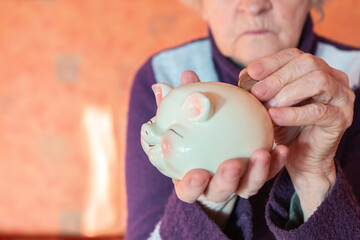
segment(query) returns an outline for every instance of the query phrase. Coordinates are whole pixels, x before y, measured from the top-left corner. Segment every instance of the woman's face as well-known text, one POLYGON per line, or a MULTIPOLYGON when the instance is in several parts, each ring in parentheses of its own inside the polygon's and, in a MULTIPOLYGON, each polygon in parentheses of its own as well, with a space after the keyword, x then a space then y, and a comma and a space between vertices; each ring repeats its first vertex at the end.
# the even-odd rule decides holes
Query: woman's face
POLYGON ((303 26, 310 8, 310 0, 201 0, 201 13, 209 25, 217 45, 221 52, 226 56, 245 65, 249 64, 253 61, 265 56, 273 54, 283 49, 297 46, 300 38, 303 26))

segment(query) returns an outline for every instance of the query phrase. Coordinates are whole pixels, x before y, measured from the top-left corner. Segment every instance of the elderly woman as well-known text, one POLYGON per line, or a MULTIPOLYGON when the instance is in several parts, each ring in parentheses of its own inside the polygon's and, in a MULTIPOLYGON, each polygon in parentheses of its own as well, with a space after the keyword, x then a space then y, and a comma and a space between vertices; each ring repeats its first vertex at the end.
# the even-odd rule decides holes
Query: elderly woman
POLYGON ((314 34, 309 12, 312 7, 321 8, 322 0, 189 0, 189 4, 199 12, 208 23, 210 29, 208 38, 200 39, 159 53, 149 59, 138 72, 132 88, 129 113, 126 163, 128 194, 128 218, 127 239, 133 239, 355 239, 360 239, 360 213, 359 209, 360 191, 360 87, 360 51, 322 38, 314 34), (270 152, 261 149, 252 153, 247 171, 242 171, 241 160, 230 158, 220 165, 215 175, 201 169, 190 170, 182 179, 169 180, 151 165, 141 148, 139 136, 141 125, 156 114, 156 104, 150 87, 157 82, 165 82, 174 86, 199 81, 219 81, 236 85, 238 76, 246 73, 258 82, 250 92, 263 103, 274 123, 281 127, 276 129, 291 139, 284 145, 279 145, 270 152))

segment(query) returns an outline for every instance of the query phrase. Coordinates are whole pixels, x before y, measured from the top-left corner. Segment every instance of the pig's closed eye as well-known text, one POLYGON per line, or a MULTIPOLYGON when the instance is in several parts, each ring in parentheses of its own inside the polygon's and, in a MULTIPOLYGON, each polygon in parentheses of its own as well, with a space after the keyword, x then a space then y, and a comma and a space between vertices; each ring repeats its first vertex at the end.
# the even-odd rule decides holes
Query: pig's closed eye
POLYGON ((168 129, 173 132, 177 135, 182 138, 185 138, 173 129, 168 129))

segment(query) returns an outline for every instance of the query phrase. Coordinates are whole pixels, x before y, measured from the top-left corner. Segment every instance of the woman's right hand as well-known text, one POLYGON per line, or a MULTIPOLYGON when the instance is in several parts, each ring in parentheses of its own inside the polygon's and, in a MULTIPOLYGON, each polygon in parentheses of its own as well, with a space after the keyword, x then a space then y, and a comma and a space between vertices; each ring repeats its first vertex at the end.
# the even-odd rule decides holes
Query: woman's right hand
POLYGON ((208 171, 201 169, 194 169, 185 174, 181 180, 173 179, 173 181, 177 195, 180 200, 189 203, 193 203, 202 195, 209 201, 216 203, 224 202, 228 200, 230 196, 234 193, 243 198, 248 198, 256 194, 266 181, 274 177, 284 166, 288 153, 288 148, 279 144, 270 154, 268 151, 261 149, 254 152, 250 158, 246 169, 245 170, 241 163, 241 159, 229 159, 223 162, 218 168, 216 172, 213 176, 208 171))

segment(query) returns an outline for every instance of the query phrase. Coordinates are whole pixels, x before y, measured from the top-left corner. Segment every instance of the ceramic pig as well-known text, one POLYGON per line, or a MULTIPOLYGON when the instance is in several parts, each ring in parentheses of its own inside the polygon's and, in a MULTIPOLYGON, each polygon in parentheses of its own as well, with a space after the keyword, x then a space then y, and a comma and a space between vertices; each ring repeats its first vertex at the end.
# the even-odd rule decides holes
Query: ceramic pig
POLYGON ((238 87, 229 84, 217 82, 202 82, 184 85, 174 88, 164 83, 158 83, 152 86, 156 96, 158 108, 156 116, 142 126, 141 133, 141 143, 152 164, 165 175, 172 178, 180 179, 191 169, 200 168, 215 173, 219 165, 224 161, 231 158, 244 158, 243 163, 246 168, 247 164, 245 158, 249 158, 254 151, 261 148, 271 150, 274 142, 273 126, 270 118, 264 106, 250 93, 238 87))

